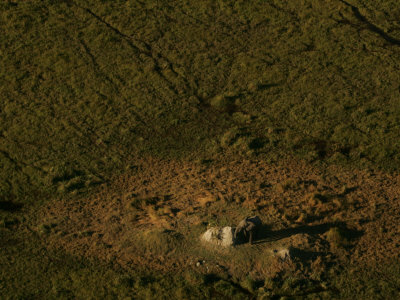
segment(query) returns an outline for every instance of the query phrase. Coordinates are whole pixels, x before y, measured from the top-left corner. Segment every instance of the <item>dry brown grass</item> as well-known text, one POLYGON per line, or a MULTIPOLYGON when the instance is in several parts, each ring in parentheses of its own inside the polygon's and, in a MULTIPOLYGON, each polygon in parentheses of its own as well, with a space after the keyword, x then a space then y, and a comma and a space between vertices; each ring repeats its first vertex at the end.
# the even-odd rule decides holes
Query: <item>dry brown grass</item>
POLYGON ((384 239, 390 233, 380 231, 382 221, 394 220, 393 214, 366 224, 365 219, 371 220, 383 212, 382 207, 390 198, 392 207, 396 202, 398 186, 392 186, 390 176, 382 174, 372 176, 360 171, 352 172, 335 168, 320 170, 299 162, 290 161, 277 165, 256 161, 215 162, 207 167, 175 161, 142 160, 141 171, 133 176, 125 177, 100 191, 98 195, 75 202, 61 201, 42 211, 42 221, 55 213, 58 217, 57 230, 64 232, 62 236, 49 231, 45 236, 50 247, 55 246, 86 256, 95 256, 106 261, 113 260, 125 268, 151 268, 160 272, 186 272, 190 261, 195 262, 199 259, 207 261, 196 271, 229 276, 251 289, 251 282, 244 283, 250 272, 252 280, 263 280, 276 277, 282 281, 280 288, 292 286, 301 277, 295 272, 302 272, 317 278, 324 278, 330 271, 325 266, 342 264, 350 250, 354 261, 367 261, 372 257, 379 259, 385 257, 387 251, 398 251, 396 240, 391 234, 392 242, 384 239), (217 249, 200 245, 199 236, 210 226, 235 226, 244 216, 257 213, 268 227, 262 234, 259 244, 239 246, 231 249, 217 249), (273 249, 294 248, 293 261, 282 261, 275 257, 273 249), (333 176, 358 188, 349 190, 334 180, 333 176), (383 237, 378 242, 375 237, 376 232, 383 237), (298 270, 292 270, 292 266, 303 266, 298 270), (84 237, 81 232, 94 232, 84 237), (342 231, 342 225, 352 230, 342 231), (381 197, 383 189, 385 198, 381 197), (273 187, 281 186, 282 190, 273 187))
POLYGON ((198 205, 202 208, 204 208, 208 206, 218 200, 217 199, 217 198, 210 194, 207 194, 209 195, 199 197, 195 200, 198 205))

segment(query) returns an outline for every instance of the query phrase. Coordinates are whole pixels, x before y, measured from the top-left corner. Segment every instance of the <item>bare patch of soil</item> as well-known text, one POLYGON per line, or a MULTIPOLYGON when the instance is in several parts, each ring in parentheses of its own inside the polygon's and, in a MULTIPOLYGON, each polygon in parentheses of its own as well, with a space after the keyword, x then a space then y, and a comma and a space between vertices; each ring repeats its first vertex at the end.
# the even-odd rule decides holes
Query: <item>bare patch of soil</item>
POLYGON ((62 248, 71 253, 113 261, 126 268, 133 268, 165 272, 180 271, 190 268, 205 273, 213 273, 240 280, 246 276, 259 280, 281 276, 284 272, 300 273, 305 277, 320 280, 330 267, 346 264, 379 264, 398 257, 400 250, 400 238, 397 233, 400 225, 400 201, 398 197, 400 177, 381 173, 356 170, 346 170, 339 167, 316 168, 299 161, 284 161, 277 165, 257 160, 231 160, 197 163, 159 160, 152 158, 138 160, 136 174, 129 176, 121 176, 111 184, 103 184, 96 195, 76 200, 63 200, 49 204, 38 215, 37 228, 50 248, 62 248), (244 217, 251 214, 259 215, 265 225, 253 245, 244 244, 233 248, 219 249, 202 244, 199 238, 209 225, 234 226, 244 217), (288 260, 280 254, 289 253, 288 260))

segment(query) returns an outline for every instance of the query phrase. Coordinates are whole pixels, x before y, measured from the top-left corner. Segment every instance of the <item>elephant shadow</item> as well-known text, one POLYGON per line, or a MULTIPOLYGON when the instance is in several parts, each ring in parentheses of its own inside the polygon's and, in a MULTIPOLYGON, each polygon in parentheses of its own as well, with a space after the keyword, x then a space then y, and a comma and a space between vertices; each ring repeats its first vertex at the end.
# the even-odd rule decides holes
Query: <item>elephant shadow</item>
POLYGON ((273 231, 270 226, 263 224, 258 228, 253 244, 259 244, 276 241, 286 238, 290 237, 297 234, 306 234, 315 235, 322 234, 328 231, 332 228, 337 227, 342 229, 346 234, 346 238, 350 240, 356 238, 360 237, 364 232, 352 229, 349 229, 344 222, 334 222, 332 223, 327 223, 315 225, 307 225, 291 228, 289 228, 273 231))

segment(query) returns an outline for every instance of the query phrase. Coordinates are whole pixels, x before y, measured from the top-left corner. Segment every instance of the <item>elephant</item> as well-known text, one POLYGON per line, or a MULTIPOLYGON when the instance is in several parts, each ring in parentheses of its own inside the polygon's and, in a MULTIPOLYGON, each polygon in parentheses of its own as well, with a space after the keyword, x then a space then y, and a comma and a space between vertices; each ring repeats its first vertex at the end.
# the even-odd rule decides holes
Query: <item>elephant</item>
POLYGON ((262 224, 261 219, 257 216, 253 216, 251 217, 247 217, 240 222, 236 228, 234 234, 234 238, 235 242, 239 241, 245 242, 249 241, 250 244, 253 244, 253 240, 256 238, 257 232, 260 228, 262 224))

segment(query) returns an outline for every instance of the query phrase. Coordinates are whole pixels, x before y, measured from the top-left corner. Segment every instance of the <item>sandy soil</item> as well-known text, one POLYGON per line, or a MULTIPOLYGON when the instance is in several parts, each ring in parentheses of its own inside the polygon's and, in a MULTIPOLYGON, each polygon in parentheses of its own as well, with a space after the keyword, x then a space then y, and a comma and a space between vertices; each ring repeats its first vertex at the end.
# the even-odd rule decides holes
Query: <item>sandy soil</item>
POLYGON ((328 272, 330 267, 348 264, 379 264, 400 256, 400 237, 398 233, 400 222, 400 202, 398 196, 400 177, 381 173, 356 170, 346 170, 339 167, 316 168, 295 160, 280 162, 280 166, 257 160, 226 160, 198 163, 167 161, 148 158, 138 160, 136 174, 121 177, 100 187, 97 194, 88 198, 82 197, 77 201, 65 200, 51 203, 39 213, 37 220, 38 231, 45 231, 46 242, 50 248, 62 248, 71 253, 115 262, 126 268, 138 268, 168 272, 194 268, 199 261, 204 272, 211 272, 240 278, 249 274, 256 278, 273 277, 284 269, 300 269, 309 276, 328 272), (259 215, 265 226, 254 245, 241 245, 228 249, 213 249, 200 243, 199 236, 210 225, 235 225, 244 217, 252 214, 259 215), (290 262, 279 259, 278 252, 289 248, 292 258, 290 262), (342 233, 338 238, 334 233, 337 228, 342 233))

